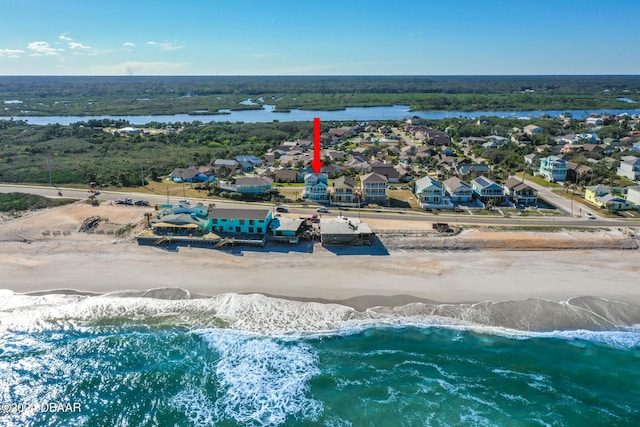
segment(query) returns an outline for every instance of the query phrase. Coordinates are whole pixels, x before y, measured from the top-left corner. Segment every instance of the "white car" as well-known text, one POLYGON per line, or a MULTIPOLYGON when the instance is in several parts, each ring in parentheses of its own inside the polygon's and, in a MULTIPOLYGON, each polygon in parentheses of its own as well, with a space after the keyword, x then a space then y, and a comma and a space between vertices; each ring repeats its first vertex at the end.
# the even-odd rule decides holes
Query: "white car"
POLYGON ((596 218, 592 213, 588 212, 584 215, 589 219, 596 219, 596 218))
POLYGON ((317 209, 317 212, 322 213, 330 213, 329 208, 325 207, 322 207, 317 209))

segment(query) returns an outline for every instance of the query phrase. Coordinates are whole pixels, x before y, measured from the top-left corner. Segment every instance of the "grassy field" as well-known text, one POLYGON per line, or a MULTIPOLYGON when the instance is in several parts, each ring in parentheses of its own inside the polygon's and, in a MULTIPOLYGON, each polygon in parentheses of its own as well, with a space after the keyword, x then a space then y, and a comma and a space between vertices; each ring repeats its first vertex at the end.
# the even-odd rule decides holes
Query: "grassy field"
MULTIPOLYGON (((549 182, 540 177, 527 174, 525 178, 526 179, 544 187, 553 188, 561 188, 562 186, 561 184, 549 182)), ((520 177, 524 176, 522 172, 519 172, 514 175, 520 177)))

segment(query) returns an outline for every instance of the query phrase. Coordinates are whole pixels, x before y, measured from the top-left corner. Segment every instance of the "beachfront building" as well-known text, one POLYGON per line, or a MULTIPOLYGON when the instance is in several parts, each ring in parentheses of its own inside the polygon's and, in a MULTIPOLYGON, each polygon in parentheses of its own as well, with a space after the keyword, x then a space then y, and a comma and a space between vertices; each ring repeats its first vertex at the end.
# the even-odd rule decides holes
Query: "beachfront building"
POLYGON ((484 205, 499 206, 505 201, 504 189, 499 185, 490 179, 484 176, 480 176, 471 181, 471 187, 477 197, 484 205))
POLYGON ((212 208, 208 216, 211 221, 211 230, 215 233, 226 233, 236 235, 266 235, 269 226, 272 220, 272 211, 269 209, 258 209, 212 208))
POLYGON ((329 199, 328 174, 322 172, 318 174, 311 173, 306 174, 304 178, 305 188, 303 194, 303 199, 321 203, 327 203, 329 199))
POLYGON ((373 242, 373 232, 367 224, 355 218, 347 218, 343 217, 331 218, 323 218, 320 219, 320 226, 321 242, 323 246, 330 245, 371 245, 373 242))
POLYGON ((386 177, 372 172, 365 175, 360 178, 360 190, 364 199, 367 203, 386 204, 387 200, 386 193, 386 188, 388 181, 386 177))
POLYGON ((159 236, 187 236, 200 235, 209 231, 209 221, 195 214, 183 213, 171 214, 164 215, 151 222, 151 227, 154 233, 159 236))
POLYGON ((438 181, 428 176, 425 176, 415 182, 415 194, 419 201, 423 209, 442 208, 453 208, 453 206, 449 200, 445 196, 445 192, 441 183, 438 181))
POLYGON ((511 201, 517 205, 535 205, 537 202, 537 191, 518 178, 510 177, 504 182, 503 187, 504 191, 511 201))
POLYGON ((358 188, 357 183, 354 179, 345 176, 341 176, 333 181, 331 200, 331 205, 341 205, 352 206, 359 202, 358 188))
POLYGON ((465 182, 456 177, 453 177, 448 179, 443 182, 443 186, 451 202, 456 203, 471 203, 473 196, 473 191, 469 185, 465 182))
POLYGON ((634 181, 640 181, 640 158, 630 156, 630 157, 621 162, 617 170, 617 175, 622 176, 634 181))
POLYGON ((259 195, 264 195, 269 191, 273 189, 273 182, 270 178, 266 177, 240 177, 236 178, 235 185, 235 190, 240 193, 244 194, 259 195))
POLYGON ((540 159, 539 174, 548 181, 553 182, 563 182, 566 180, 567 172, 567 162, 563 159, 556 156, 551 156, 540 159))
POLYGON ((271 231, 270 239, 272 240, 294 244, 299 242, 299 236, 303 229, 304 225, 304 221, 300 219, 295 219, 279 216, 272 220, 269 227, 271 231))

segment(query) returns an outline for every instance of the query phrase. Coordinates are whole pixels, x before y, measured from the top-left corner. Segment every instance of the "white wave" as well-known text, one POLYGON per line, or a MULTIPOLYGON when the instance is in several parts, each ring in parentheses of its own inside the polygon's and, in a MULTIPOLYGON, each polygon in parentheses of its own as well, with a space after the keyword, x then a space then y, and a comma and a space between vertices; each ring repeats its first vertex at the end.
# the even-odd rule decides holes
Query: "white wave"
MULTIPOLYGON (((400 328, 415 326, 420 328, 441 327, 524 340, 533 337, 589 341, 621 348, 640 348, 640 318, 635 306, 589 297, 576 300, 582 306, 572 305, 574 301, 562 303, 533 299, 500 303, 486 302, 474 304, 436 304, 414 303, 396 307, 374 307, 362 312, 343 305, 285 300, 257 294, 246 295, 224 294, 209 298, 172 300, 144 297, 68 295, 52 294, 36 296, 19 295, 9 291, 0 291, 0 333, 13 330, 20 331, 61 330, 88 328, 96 324, 118 326, 129 323, 136 325, 166 324, 194 328, 222 327, 227 329, 294 338, 303 335, 308 338, 316 336, 358 334, 375 327, 400 328), (598 313, 591 312, 587 307, 598 307, 598 313), (619 326, 614 320, 622 322, 619 326)), ((171 289, 152 293, 176 295, 171 289)))
POLYGON ((290 416, 315 420, 322 411, 322 404, 306 396, 310 391, 309 380, 320 373, 317 363, 317 357, 310 346, 300 343, 295 344, 283 342, 270 338, 218 330, 200 331, 195 332, 206 340, 210 347, 218 353, 220 357, 215 367, 215 378, 218 385, 218 395, 215 402, 216 412, 224 419, 231 419, 243 425, 252 426, 282 425, 290 416))

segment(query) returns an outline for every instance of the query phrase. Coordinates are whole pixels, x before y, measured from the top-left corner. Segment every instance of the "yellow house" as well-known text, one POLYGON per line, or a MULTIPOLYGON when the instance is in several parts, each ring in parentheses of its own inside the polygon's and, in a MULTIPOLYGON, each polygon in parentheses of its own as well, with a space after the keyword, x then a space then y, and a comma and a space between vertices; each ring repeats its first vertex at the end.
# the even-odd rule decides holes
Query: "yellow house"
POLYGON ((596 199, 599 197, 611 193, 611 188, 600 185, 590 186, 585 188, 585 199, 590 202, 600 207, 604 207, 602 202, 596 199))

